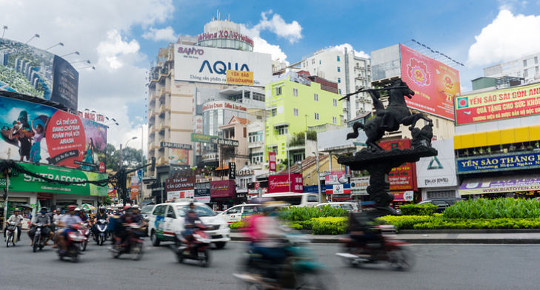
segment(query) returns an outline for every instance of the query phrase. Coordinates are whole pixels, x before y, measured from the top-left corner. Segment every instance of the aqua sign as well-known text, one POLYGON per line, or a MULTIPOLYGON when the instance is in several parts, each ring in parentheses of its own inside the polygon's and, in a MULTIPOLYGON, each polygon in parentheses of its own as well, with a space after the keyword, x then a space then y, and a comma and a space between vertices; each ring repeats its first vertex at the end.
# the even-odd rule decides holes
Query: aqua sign
POLYGON ((461 158, 456 159, 457 167, 457 173, 459 174, 476 173, 498 171, 530 169, 535 168, 540 168, 540 152, 531 153, 530 151, 526 153, 505 154, 483 157, 461 158))

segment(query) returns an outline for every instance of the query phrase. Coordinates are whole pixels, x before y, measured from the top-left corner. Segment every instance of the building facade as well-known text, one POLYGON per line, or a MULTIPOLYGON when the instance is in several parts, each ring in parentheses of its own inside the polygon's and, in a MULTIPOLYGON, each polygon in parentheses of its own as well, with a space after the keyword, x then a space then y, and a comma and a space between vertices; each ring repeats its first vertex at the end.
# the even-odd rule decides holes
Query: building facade
POLYGON ((487 67, 483 69, 485 77, 499 78, 504 77, 513 77, 522 78, 524 81, 524 83, 530 83, 540 79, 540 65, 539 60, 540 56, 540 52, 538 53, 529 55, 507 62, 487 67))

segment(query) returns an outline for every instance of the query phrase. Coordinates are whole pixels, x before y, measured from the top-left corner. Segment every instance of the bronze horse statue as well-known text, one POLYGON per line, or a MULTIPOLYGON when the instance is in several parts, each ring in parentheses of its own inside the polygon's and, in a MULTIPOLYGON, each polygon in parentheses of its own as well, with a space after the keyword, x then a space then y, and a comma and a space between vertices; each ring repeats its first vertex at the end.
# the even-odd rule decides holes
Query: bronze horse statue
POLYGON ((414 92, 409 88, 407 84, 400 79, 396 79, 389 86, 382 89, 370 89, 366 90, 371 96, 376 113, 375 117, 369 120, 364 125, 357 121, 353 126, 353 133, 347 134, 347 139, 358 138, 358 128, 363 129, 367 137, 366 144, 369 148, 375 151, 385 151, 376 142, 382 138, 385 132, 395 131, 399 129, 400 124, 407 125, 410 129, 414 128, 418 120, 421 119, 431 122, 431 120, 421 113, 412 114, 406 104, 405 97, 412 98, 414 92), (379 90, 388 91, 389 104, 385 109, 380 99, 379 90))

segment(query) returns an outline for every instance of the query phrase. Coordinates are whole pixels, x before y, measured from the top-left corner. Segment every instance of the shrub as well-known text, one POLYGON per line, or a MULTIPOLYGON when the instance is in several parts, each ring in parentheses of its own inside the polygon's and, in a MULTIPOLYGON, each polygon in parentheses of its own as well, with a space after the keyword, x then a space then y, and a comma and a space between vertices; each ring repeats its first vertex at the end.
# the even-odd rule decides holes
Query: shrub
POLYGON ((303 225, 298 223, 292 223, 294 224, 290 224, 289 226, 294 229, 297 230, 301 230, 303 229, 303 225))
POLYGON ((427 204, 408 204, 400 206, 400 208, 402 215, 407 215, 426 216, 432 215, 436 212, 437 206, 433 204, 425 203, 427 204))
POLYGON ((337 209, 330 206, 323 206, 321 207, 290 207, 286 209, 282 210, 280 215, 282 219, 295 222, 298 221, 309 221, 313 218, 324 217, 338 217, 347 216, 348 214, 347 210, 342 209, 338 208, 337 209))
POLYGON ((347 217, 321 217, 319 218, 312 218, 312 226, 313 234, 318 235, 337 235, 346 233, 347 223, 347 217))
POLYGON ((442 215, 438 214, 433 215, 435 216, 417 216, 413 215, 399 216, 386 216, 378 218, 376 222, 383 224, 390 224, 395 226, 396 231, 403 229, 413 229, 415 224, 428 222, 433 219, 440 219, 442 215))
POLYGON ((521 219, 526 218, 536 218, 540 217, 540 201, 533 199, 519 199, 509 198, 487 199, 481 198, 474 200, 470 200, 459 202, 447 208, 444 212, 444 217, 450 219, 484 219, 507 218, 517 218, 521 219))
POLYGON ((440 218, 438 219, 433 219, 428 222, 414 224, 414 229, 521 229, 540 228, 540 218, 532 219, 516 219, 508 218, 486 219, 448 219, 440 218))

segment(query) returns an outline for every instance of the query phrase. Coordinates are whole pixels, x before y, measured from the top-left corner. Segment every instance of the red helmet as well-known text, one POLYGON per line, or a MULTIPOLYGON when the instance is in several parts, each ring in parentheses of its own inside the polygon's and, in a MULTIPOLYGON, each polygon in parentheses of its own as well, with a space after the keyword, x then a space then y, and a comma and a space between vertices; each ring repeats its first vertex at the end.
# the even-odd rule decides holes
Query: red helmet
POLYGON ((132 207, 129 205, 127 205, 123 207, 123 210, 126 211, 132 207))
POLYGON ((75 205, 68 205, 67 208, 69 211, 74 210, 75 210, 76 207, 77 209, 77 206, 75 205))

